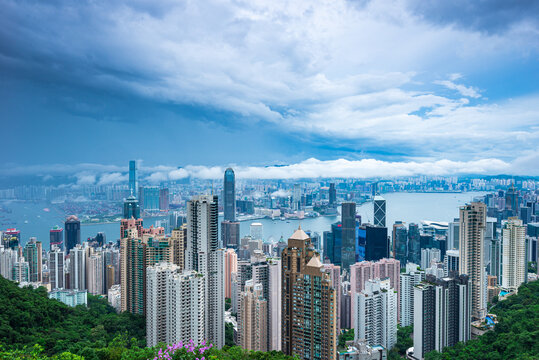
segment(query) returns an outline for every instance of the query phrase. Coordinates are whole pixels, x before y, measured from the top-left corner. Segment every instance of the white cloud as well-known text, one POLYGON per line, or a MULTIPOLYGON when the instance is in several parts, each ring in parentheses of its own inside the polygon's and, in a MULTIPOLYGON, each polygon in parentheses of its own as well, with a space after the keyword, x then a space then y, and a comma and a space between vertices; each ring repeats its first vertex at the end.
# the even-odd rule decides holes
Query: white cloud
POLYGON ((477 89, 473 87, 468 87, 464 85, 460 84, 457 84, 452 81, 446 80, 442 80, 444 81, 436 81, 433 83, 438 84, 446 87, 449 89, 458 91, 461 95, 468 97, 475 98, 480 98, 481 96, 478 89, 477 89))
POLYGON ((128 179, 128 175, 127 174, 123 174, 119 172, 116 172, 112 173, 108 173, 102 174, 97 185, 106 185, 123 184, 127 184, 128 179))
POLYGON ((279 189, 271 194, 271 196, 276 197, 286 197, 290 196, 290 192, 283 189, 279 189))

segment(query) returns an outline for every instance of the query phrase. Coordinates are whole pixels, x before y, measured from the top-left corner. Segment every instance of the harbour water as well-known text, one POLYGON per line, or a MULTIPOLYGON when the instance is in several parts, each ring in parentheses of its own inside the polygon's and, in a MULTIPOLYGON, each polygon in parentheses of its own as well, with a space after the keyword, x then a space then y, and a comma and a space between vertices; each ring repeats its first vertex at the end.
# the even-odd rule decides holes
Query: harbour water
MULTIPOLYGON (((482 192, 468 192, 466 193, 390 193, 382 195, 386 200, 386 223, 389 229, 395 221, 399 220, 408 223, 414 222, 418 223, 422 220, 444 221, 449 222, 458 216, 458 208, 476 197, 486 194, 482 192)), ((35 236, 42 242, 45 249, 49 249, 49 231, 55 224, 63 227, 63 223, 67 214, 63 214, 59 209, 50 204, 30 202, 9 201, 1 203, 3 207, 9 211, 0 214, 0 229, 15 227, 21 231, 21 243, 25 244, 31 236, 35 236)), ((251 222, 262 222, 264 239, 268 241, 277 241, 281 236, 286 240, 300 224, 304 230, 311 230, 320 234, 330 229, 331 224, 340 220, 340 216, 323 216, 315 218, 309 218, 301 220, 279 220, 263 219, 240 222, 240 231, 242 236, 249 234, 251 222)), ((81 225, 81 239, 93 237, 99 232, 104 232, 108 240, 116 240, 119 236, 119 222, 113 223, 87 224, 81 225)), ((373 222, 373 204, 369 202, 358 206, 357 212, 362 218, 362 222, 373 222)), ((145 228, 153 224, 158 218, 144 218, 145 228)))

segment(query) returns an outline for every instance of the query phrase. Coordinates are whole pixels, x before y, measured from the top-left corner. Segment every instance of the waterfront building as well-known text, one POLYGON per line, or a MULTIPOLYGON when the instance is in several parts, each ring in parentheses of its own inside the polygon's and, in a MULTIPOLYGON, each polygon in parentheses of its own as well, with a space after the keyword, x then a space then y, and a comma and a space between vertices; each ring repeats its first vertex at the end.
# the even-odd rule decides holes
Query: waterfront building
POLYGON ((355 321, 355 341, 358 342, 364 338, 369 346, 381 345, 387 349, 391 349, 397 343, 397 293, 390 285, 389 279, 384 280, 368 280, 365 285, 365 289, 360 292, 355 294, 357 308, 355 312, 356 316, 355 321))
POLYGON ((49 245, 50 245, 49 249, 51 250, 54 245, 62 250, 64 249, 64 242, 63 244, 64 238, 63 229, 58 226, 54 226, 50 231, 50 240, 49 245))
POLYGON ((123 207, 123 219, 140 219, 140 209, 139 202, 134 195, 132 195, 125 199, 123 207))
POLYGON ((502 288, 506 290, 517 292, 520 285, 527 280, 526 238, 526 227, 520 219, 516 218, 510 218, 504 225, 502 231, 503 251, 502 270, 503 268, 502 288))
POLYGON ((329 186, 329 205, 330 207, 335 206, 336 202, 336 192, 335 183, 330 183, 329 186))
POLYGON ((142 210, 151 212, 155 212, 160 210, 159 205, 160 191, 159 187, 155 186, 139 187, 139 205, 142 210))
POLYGON ((377 226, 382 227, 386 227, 386 200, 382 197, 378 195, 376 196, 375 196, 373 201, 374 209, 374 225, 377 226))
POLYGON ((303 359, 322 360, 332 360, 336 358, 337 335, 336 328, 336 295, 332 285, 330 276, 325 270, 307 234, 300 228, 289 238, 287 248, 282 251, 282 350, 286 355, 296 355, 303 359), (300 327, 295 324, 305 324, 300 327))
POLYGON ((472 316, 478 319, 484 319, 486 312, 486 301, 487 293, 486 276, 484 256, 484 241, 486 226, 486 204, 479 202, 473 202, 460 208, 459 242, 459 274, 465 274, 469 276, 471 283, 472 305, 472 316))
POLYGON ((131 196, 136 196, 137 192, 137 186, 138 186, 136 170, 137 170, 137 165, 135 160, 131 160, 129 163, 129 188, 131 196))
POLYGON ((79 220, 75 215, 70 215, 66 220, 64 225, 65 231, 65 249, 66 253, 69 253, 71 249, 75 247, 76 245, 81 244, 80 232, 80 228, 81 224, 79 220))
POLYGON ((394 258, 400 261, 402 267, 404 267, 408 260, 408 231, 405 224, 401 221, 397 221, 393 226, 393 250, 392 248, 394 258))
POLYGON ((188 231, 188 238, 186 250, 186 269, 196 271, 204 276, 205 282, 205 309, 206 319, 205 328, 207 341, 221 349, 224 345, 224 305, 225 301, 224 278, 224 266, 225 253, 224 249, 219 249, 218 226, 218 197, 211 195, 205 195, 192 198, 187 205, 188 231))
POLYGON ((224 203, 224 221, 235 222, 236 216, 236 210, 235 187, 235 174, 232 168, 226 168, 224 175, 224 187, 223 191, 224 203))
POLYGON ((410 223, 408 227, 408 261, 415 264, 419 264, 421 259, 420 258, 421 254, 420 237, 420 233, 418 224, 414 223, 410 223))
POLYGON ((263 240, 263 227, 262 223, 256 222, 250 224, 250 235, 252 239, 257 240, 263 240))
POLYGON ((369 224, 365 224, 358 227, 358 242, 359 246, 363 246, 365 249, 365 261, 376 261, 385 258, 389 258, 390 254, 390 248, 389 239, 387 235, 387 227, 374 226, 369 224))
POLYGON ((240 310, 238 314, 238 345, 244 349, 258 351, 268 351, 268 320, 267 316, 268 312, 268 304, 266 299, 263 294, 263 288, 262 284, 253 282, 255 280, 248 280, 245 285, 245 289, 240 296, 240 310))

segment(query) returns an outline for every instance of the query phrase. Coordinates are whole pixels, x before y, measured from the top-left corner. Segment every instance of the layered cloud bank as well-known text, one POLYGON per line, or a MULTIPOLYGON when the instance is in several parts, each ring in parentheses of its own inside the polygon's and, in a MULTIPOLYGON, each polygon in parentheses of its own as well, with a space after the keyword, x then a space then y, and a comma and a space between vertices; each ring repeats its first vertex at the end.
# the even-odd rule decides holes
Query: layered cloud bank
MULTIPOLYGON (((512 162, 508 162, 497 159, 483 159, 467 161, 455 161, 449 160, 392 162, 373 159, 351 160, 341 159, 324 161, 313 158, 294 164, 262 166, 233 166, 237 179, 296 179, 329 178, 395 178, 421 175, 434 176, 447 176, 472 174, 479 175, 517 174, 533 176, 539 175, 539 170, 536 165, 539 160, 539 155, 530 153, 528 157, 512 162)), ((54 176, 67 176, 75 178, 73 183, 77 185, 99 185, 128 184, 127 167, 93 164, 80 164, 72 166, 53 165, 45 166, 0 168, 0 174, 7 176, 40 176, 47 180, 54 176)), ((188 165, 184 167, 161 166, 145 166, 140 161, 139 166, 139 178, 142 183, 157 184, 169 181, 174 181, 190 178, 195 179, 218 180, 222 179, 226 166, 212 166, 188 165)))

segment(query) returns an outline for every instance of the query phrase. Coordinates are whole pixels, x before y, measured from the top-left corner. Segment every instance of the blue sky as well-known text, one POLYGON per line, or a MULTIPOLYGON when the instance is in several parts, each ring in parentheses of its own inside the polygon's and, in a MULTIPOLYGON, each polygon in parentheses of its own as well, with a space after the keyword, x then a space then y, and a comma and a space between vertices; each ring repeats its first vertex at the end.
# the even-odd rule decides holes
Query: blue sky
POLYGON ((244 169, 244 177, 268 177, 287 176, 263 166, 288 163, 302 175, 386 176, 414 174, 503 173, 539 175, 539 4, 535 1, 434 1, 404 0, 372 1, 129 1, 4 1, 0 5, 0 112, 2 135, 0 174, 35 175, 76 174, 94 184, 124 168, 129 159, 138 159, 154 179, 174 178, 177 166, 205 171, 189 173, 204 177, 221 176, 221 169, 231 164, 244 169))

